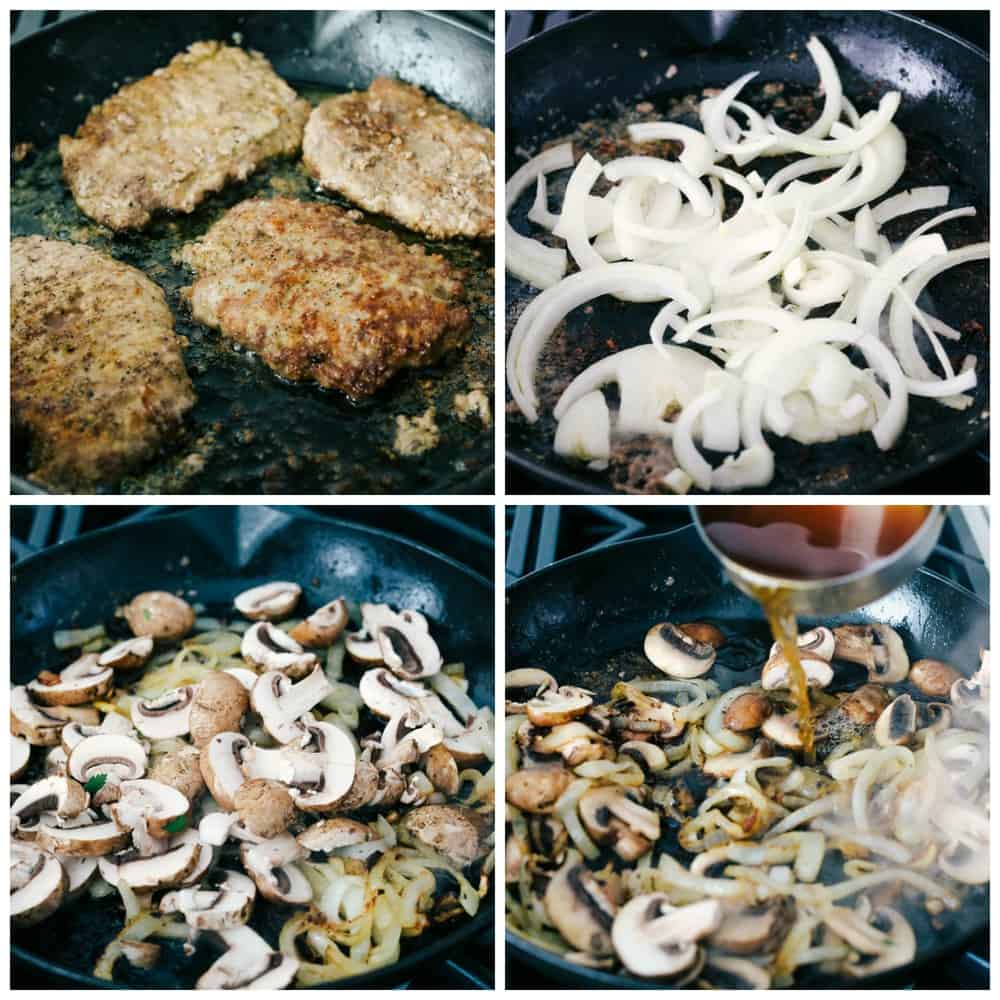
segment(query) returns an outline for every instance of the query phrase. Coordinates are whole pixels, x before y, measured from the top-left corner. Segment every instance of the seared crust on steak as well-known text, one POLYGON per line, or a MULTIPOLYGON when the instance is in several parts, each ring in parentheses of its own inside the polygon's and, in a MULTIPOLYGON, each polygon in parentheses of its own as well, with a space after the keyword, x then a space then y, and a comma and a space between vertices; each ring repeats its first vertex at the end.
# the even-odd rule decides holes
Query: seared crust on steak
POLYGON ((234 207, 199 240, 180 249, 175 258, 197 272, 197 279, 184 293, 197 320, 215 328, 258 355, 278 374, 293 381, 311 380, 357 399, 373 394, 402 367, 430 364, 465 337, 471 322, 463 301, 462 275, 438 255, 428 254, 422 246, 404 244, 394 234, 353 221, 344 210, 329 204, 276 198, 247 200, 234 207))
POLYGON ((303 140, 303 161, 324 188, 339 192, 367 210, 388 215, 410 228, 436 238, 494 236, 494 134, 424 93, 418 88, 393 79, 377 78, 366 91, 337 95, 321 103, 311 114, 303 140))
POLYGON ((153 455, 180 430, 183 416, 195 403, 195 394, 181 357, 184 340, 174 333, 173 318, 161 289, 139 271, 89 247, 35 236, 13 240, 11 260, 11 393, 14 424, 29 436, 32 477, 55 491, 89 492, 98 486, 113 485, 122 475, 153 455))
POLYGON ((263 55, 210 41, 195 43, 152 74, 126 86, 91 111, 74 137, 62 136, 59 143, 64 176, 80 209, 93 219, 117 231, 146 227, 155 212, 165 210, 189 214, 205 197, 233 180, 243 180, 267 158, 297 153, 311 106, 275 74, 263 55))

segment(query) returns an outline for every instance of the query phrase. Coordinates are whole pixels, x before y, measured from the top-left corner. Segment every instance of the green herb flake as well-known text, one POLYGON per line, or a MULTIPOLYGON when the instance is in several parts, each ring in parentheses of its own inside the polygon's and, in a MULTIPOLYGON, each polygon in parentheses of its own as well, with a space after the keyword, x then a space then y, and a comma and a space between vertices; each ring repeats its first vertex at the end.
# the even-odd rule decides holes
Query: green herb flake
POLYGON ((188 827, 188 819, 186 815, 182 815, 172 820, 165 825, 165 830, 172 834, 179 833, 188 827))
POLYGON ((105 785, 108 777, 106 773, 97 773, 88 778, 84 786, 87 793, 93 795, 101 791, 105 785))

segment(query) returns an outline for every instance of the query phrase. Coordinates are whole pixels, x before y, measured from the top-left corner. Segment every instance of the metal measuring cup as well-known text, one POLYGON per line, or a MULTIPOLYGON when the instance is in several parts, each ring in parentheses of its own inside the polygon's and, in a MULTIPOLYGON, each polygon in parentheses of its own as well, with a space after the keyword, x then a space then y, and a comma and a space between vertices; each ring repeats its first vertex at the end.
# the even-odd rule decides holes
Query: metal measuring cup
POLYGON ((732 582, 742 591, 752 597, 757 597, 755 590, 775 591, 780 590, 786 595, 789 609, 799 615, 839 614, 858 608, 887 594, 905 581, 924 563, 935 547, 944 523, 946 506, 933 505, 921 525, 905 543, 893 552, 874 561, 861 570, 825 579, 803 579, 787 578, 750 568, 739 563, 719 549, 708 535, 697 506, 691 507, 694 523, 703 542, 722 564, 732 582))

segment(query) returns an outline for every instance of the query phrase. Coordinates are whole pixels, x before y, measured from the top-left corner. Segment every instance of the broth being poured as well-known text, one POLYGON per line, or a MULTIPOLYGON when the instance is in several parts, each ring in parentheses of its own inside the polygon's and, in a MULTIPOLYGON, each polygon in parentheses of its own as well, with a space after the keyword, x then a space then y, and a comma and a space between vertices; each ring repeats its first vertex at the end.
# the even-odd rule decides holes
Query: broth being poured
MULTIPOLYGON (((725 556, 747 569, 786 580, 825 580, 860 572, 900 549, 922 525, 930 510, 930 505, 804 506, 771 505, 763 506, 704 506, 699 511, 707 536, 725 556)), ((803 753, 810 762, 813 756, 813 711, 797 642, 798 628, 787 587, 752 585, 745 587, 760 604, 772 633, 788 663, 790 693, 796 708, 803 753)))

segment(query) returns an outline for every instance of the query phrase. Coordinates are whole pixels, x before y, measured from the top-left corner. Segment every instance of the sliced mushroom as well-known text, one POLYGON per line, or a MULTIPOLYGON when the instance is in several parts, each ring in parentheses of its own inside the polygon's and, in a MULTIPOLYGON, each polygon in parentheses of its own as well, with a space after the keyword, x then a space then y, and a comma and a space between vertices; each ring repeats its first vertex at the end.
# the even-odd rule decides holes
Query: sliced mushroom
POLYGON ((110 814, 121 827, 132 830, 138 847, 140 832, 153 838, 166 839, 188 816, 191 804, 183 794, 171 786, 147 778, 122 781, 120 798, 109 806, 110 814))
POLYGON ((444 745, 439 743, 430 747, 422 758, 423 769, 432 785, 439 791, 448 796, 458 795, 461 785, 458 766, 453 756, 444 745))
POLYGON ((234 798, 234 806, 244 826, 256 835, 265 839, 271 839, 287 831, 295 816, 295 806, 290 793, 286 786, 276 781, 258 778, 247 781, 236 792, 234 798))
POLYGON ((307 651, 297 642, 287 634, 268 622, 261 622, 254 625, 245 632, 241 644, 241 655, 248 664, 262 671, 282 673, 293 679, 303 677, 319 665, 316 655, 307 651))
POLYGON ((227 951, 198 980, 196 986, 200 989, 238 989, 251 987, 257 989, 282 989, 290 984, 298 971, 299 963, 295 960, 270 949, 266 941, 246 925, 216 932, 219 939, 227 951))
POLYGON ((154 650, 154 639, 150 636, 144 635, 119 642, 100 654, 98 661, 102 667, 110 667, 117 670, 131 670, 142 666, 149 660, 154 650))
POLYGON ((345 796, 339 800, 336 807, 338 812, 349 812, 360 808, 370 803, 377 796, 379 789, 379 772, 370 761, 363 759, 357 759, 355 767, 355 774, 351 787, 345 796))
POLYGON ((702 765, 702 770, 704 774, 717 778, 731 778, 740 770, 749 766, 758 761, 772 755, 773 749, 768 740, 758 740, 749 751, 741 752, 735 752, 723 753, 707 758, 702 765))
POLYGON ((382 645, 379 636, 380 629, 384 626, 415 626, 427 632, 426 618, 414 611, 404 611, 398 614, 388 605, 365 602, 361 604, 362 626, 360 630, 346 635, 345 646, 348 655, 352 660, 367 666, 375 666, 384 664, 382 645))
POLYGON ((94 857, 60 857, 60 862, 67 876, 67 883, 65 900, 70 901, 81 895, 91 882, 98 869, 98 859, 94 857))
POLYGON ((345 598, 340 597, 316 610, 289 632, 291 638, 308 648, 326 648, 334 644, 345 630, 349 620, 349 612, 345 598))
POLYGON ((550 880, 544 893, 544 907, 551 923, 566 941, 577 950, 599 958, 615 954, 611 934, 616 912, 615 904, 591 872, 577 860, 569 859, 550 880))
POLYGON ((868 670, 870 682, 885 684, 898 683, 906 679, 910 668, 909 659, 901 638, 893 628, 884 624, 875 624, 838 626, 833 631, 836 640, 834 657, 864 666, 868 670))
POLYGON ((875 726, 874 732, 876 741, 879 745, 884 747, 897 745, 902 746, 912 742, 917 729, 917 707, 910 695, 904 694, 893 700, 881 714, 875 726))
POLYGON ((131 720, 136 729, 146 737, 156 740, 182 736, 188 733, 196 686, 186 685, 149 700, 136 700, 131 710, 131 720))
POLYGON ((11 844, 11 881, 10 914, 15 926, 25 927, 35 925, 53 914, 61 905, 67 889, 68 879, 59 861, 32 844, 16 841, 11 844))
POLYGON ((405 766, 415 764, 423 754, 433 747, 441 744, 442 732, 431 723, 421 724, 423 720, 417 713, 410 711, 404 715, 390 720, 383 729, 380 746, 381 751, 376 761, 377 767, 401 769, 405 766))
POLYGON ((699 942, 717 929, 722 919, 722 905, 716 900, 705 900, 675 908, 665 893, 650 893, 635 897, 619 910, 612 928, 612 937, 615 950, 623 965, 634 975, 646 978, 676 977, 699 961, 699 942))
POLYGON ((137 734, 129 719, 115 712, 110 712, 98 726, 83 725, 77 722, 68 722, 60 732, 60 741, 63 748, 68 753, 80 742, 87 737, 101 734, 120 735, 136 738, 137 734))
POLYGON ((29 766, 31 755, 31 744, 26 740, 18 736, 10 735, 10 764, 11 770, 10 777, 11 781, 16 781, 29 766))
POLYGON ((345 817, 339 817, 321 821, 310 826, 296 838, 300 846, 308 851, 320 853, 330 853, 346 847, 367 842, 372 838, 372 830, 367 824, 345 817))
POLYGON ((909 675, 909 679, 920 692, 932 698, 943 698, 948 697, 952 686, 956 681, 962 679, 962 674, 956 669, 941 661, 932 659, 921 659, 912 664, 909 675))
POLYGON ((726 709, 723 715, 723 725, 732 732, 743 733, 760 729, 766 720, 772 713, 772 705, 766 695, 759 691, 747 691, 733 700, 726 709))
POLYGON ((342 730, 331 723, 306 723, 308 757, 316 759, 320 770, 319 780, 293 784, 290 791, 297 808, 307 812, 329 812, 336 808, 342 808, 342 802, 352 789, 355 777, 357 755, 351 738, 342 730))
POLYGON ((247 690, 238 679, 223 671, 218 671, 207 676, 198 684, 192 700, 188 724, 191 739, 196 747, 201 748, 220 732, 238 732, 244 715, 248 708, 250 699, 247 690))
POLYGON ((628 757, 636 761, 642 769, 645 776, 649 776, 665 769, 669 763, 666 753, 659 747, 650 743, 641 741, 627 741, 618 747, 619 758, 628 757))
POLYGON ((459 868, 463 868, 489 853, 492 830, 492 819, 466 806, 433 804, 418 807, 405 814, 399 826, 400 839, 405 843, 416 843, 437 853, 459 868))
POLYGON ((884 687, 878 684, 867 683, 850 694, 841 704, 840 709, 853 723, 860 725, 873 725, 892 698, 884 687))
POLYGON ((525 708, 528 718, 533 725, 546 728, 566 723, 586 713, 593 703, 593 696, 592 692, 574 686, 564 686, 553 690, 549 690, 527 702, 525 708))
MULTIPOLYGON (((819 626, 797 636, 797 646, 801 651, 828 661, 833 658, 836 648, 836 638, 833 631, 827 627, 819 626)), ((782 651, 780 642, 774 642, 770 648, 769 657, 773 657, 782 651)))
POLYGON ((784 714, 775 714, 768 718, 762 727, 761 732, 765 737, 782 746, 789 749, 800 749, 804 746, 799 726, 799 718, 796 711, 784 714))
POLYGON ((137 892, 152 892, 160 889, 175 887, 183 883, 199 863, 200 855, 200 843, 195 839, 183 839, 171 843, 164 852, 150 857, 140 857, 129 851, 109 857, 101 857, 98 863, 103 879, 113 885, 121 881, 137 892))
POLYGON ((171 891, 159 901, 160 913, 182 913, 187 924, 198 930, 222 930, 245 925, 250 917, 256 893, 256 886, 252 880, 241 873, 229 871, 219 871, 209 882, 195 887, 171 891))
POLYGON ((537 668, 520 668, 505 673, 506 715, 521 714, 525 712, 526 702, 534 698, 540 697, 549 691, 556 689, 558 685, 554 677, 545 671, 537 668))
POLYGON ((121 828, 113 821, 74 827, 65 827, 57 825, 46 817, 42 817, 36 840, 39 846, 55 854, 73 857, 101 857, 125 848, 131 839, 129 831, 121 828))
POLYGON ((31 744, 37 746, 55 746, 59 744, 61 730, 67 721, 51 709, 43 709, 33 703, 25 686, 15 686, 10 692, 10 729, 13 735, 24 738, 31 744))
POLYGON ((144 775, 147 763, 147 755, 141 744, 130 737, 113 734, 98 734, 84 739, 75 746, 68 757, 67 766, 69 775, 84 786, 92 776, 104 775, 107 784, 140 778, 144 775))
POLYGON ((551 813, 558 800, 573 781, 572 773, 559 765, 543 765, 541 766, 524 768, 509 775, 506 780, 506 800, 517 808, 525 812, 534 813, 551 813))
POLYGON ((733 954, 746 955, 770 955, 779 948, 795 921, 797 907, 790 897, 778 896, 759 903, 747 905, 735 903, 725 904, 721 925, 707 938, 707 944, 714 949, 733 954))
POLYGON ((193 804, 205 790, 205 782, 200 766, 200 753, 196 747, 186 747, 180 750, 162 754, 155 758, 149 770, 149 778, 174 788, 185 796, 193 804))
POLYGON ((672 739, 683 731, 684 723, 678 719, 678 711, 673 705, 659 700, 624 682, 619 682, 611 689, 611 726, 628 734, 628 739, 659 737, 664 740, 672 739))
POLYGON ((14 800, 11 806, 12 827, 17 828, 27 821, 44 813, 54 813, 58 816, 64 818, 77 816, 87 808, 89 797, 81 784, 70 778, 62 776, 50 776, 32 784, 14 800))
POLYGON ((244 844, 241 848, 241 857, 246 870, 263 896, 272 901, 296 904, 308 904, 312 899, 312 889, 302 872, 293 862, 305 857, 305 852, 292 835, 284 834, 257 844, 244 844))
MULTIPOLYGON (((783 651, 779 650, 776 654, 772 655, 762 669, 761 682, 764 690, 789 690, 791 666, 783 651)), ((816 688, 824 688, 829 685, 833 678, 833 670, 828 661, 817 656, 803 652, 800 655, 800 662, 809 687, 816 688)))
POLYGON ((212 796, 222 809, 231 812, 235 809, 234 799, 237 791, 247 779, 242 769, 243 755, 251 746, 250 742, 243 734, 231 733, 219 733, 201 750, 200 759, 201 772, 212 796))
POLYGON ((716 657, 716 649, 707 642, 699 641, 669 622, 664 622, 653 626, 647 631, 644 642, 644 653, 653 665, 670 676, 680 678, 693 678, 703 675, 712 667, 716 657))
POLYGON ((625 861, 634 861, 649 851, 652 845, 660 836, 660 822, 658 814, 640 805, 615 786, 602 786, 588 791, 581 797, 578 805, 580 818, 587 831, 596 842, 611 845, 615 853, 625 861))
POLYGON ((260 676, 251 693, 251 706, 260 716, 265 729, 280 743, 289 743, 303 738, 305 730, 301 722, 302 717, 332 692, 333 688, 321 667, 316 666, 309 675, 294 684, 280 672, 269 672, 260 676))
POLYGON ((233 602, 236 610, 245 617, 252 620, 279 621, 289 616, 297 604, 302 594, 302 588, 294 582, 276 581, 251 588, 237 595, 233 602))
POLYGON ((49 683, 36 679, 27 685, 28 692, 34 701, 46 705, 79 705, 86 704, 104 696, 112 689, 114 681, 114 672, 112 668, 100 666, 98 654, 86 654, 65 668, 49 683))
POLYGON ((143 592, 134 597, 123 610, 124 615, 135 636, 147 636, 162 640, 178 640, 188 634, 195 625, 195 612, 187 602, 170 593, 161 591, 143 592))
POLYGON ((440 671, 443 659, 437 644, 427 631, 414 623, 400 622, 382 626, 377 633, 382 660, 386 667, 404 680, 413 680, 434 675, 440 671))

